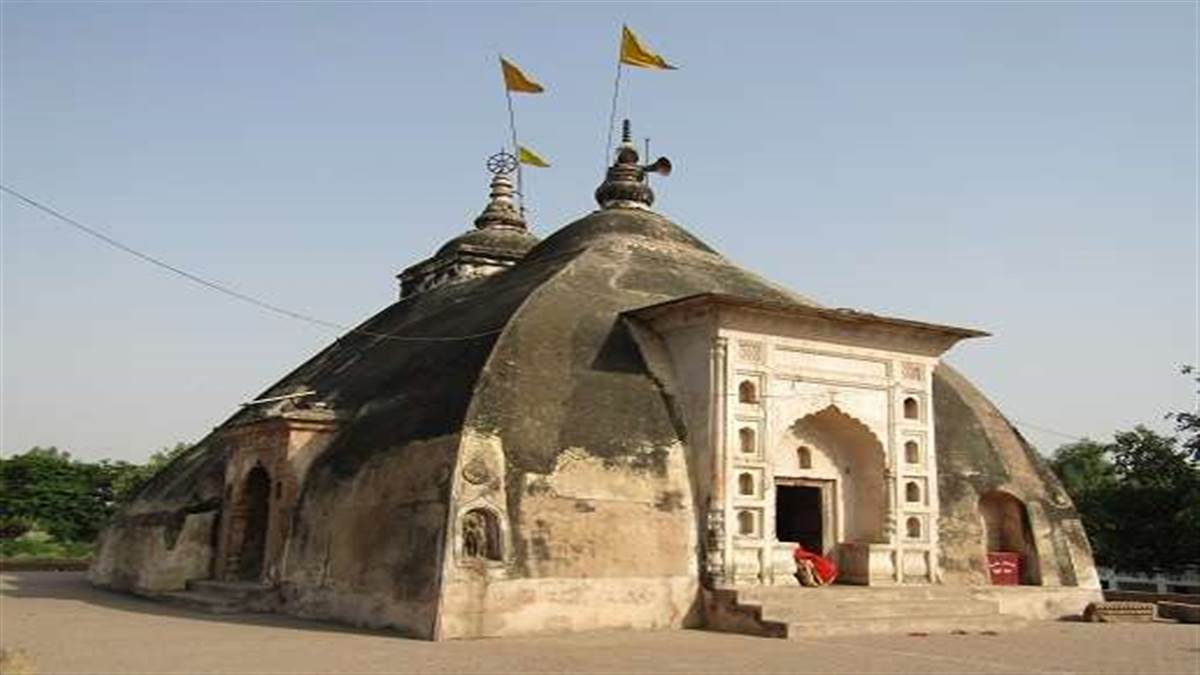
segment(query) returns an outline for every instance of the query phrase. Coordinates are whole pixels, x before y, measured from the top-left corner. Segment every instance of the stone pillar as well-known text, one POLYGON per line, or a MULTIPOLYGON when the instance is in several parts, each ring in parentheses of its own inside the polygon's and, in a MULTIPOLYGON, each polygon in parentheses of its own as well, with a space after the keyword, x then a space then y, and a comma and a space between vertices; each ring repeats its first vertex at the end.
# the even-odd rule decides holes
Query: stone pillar
POLYGON ((708 585, 712 588, 717 588, 725 585, 727 577, 725 566, 725 542, 726 534, 723 502, 712 502, 708 503, 706 517, 706 534, 705 543, 706 549, 705 570, 708 580, 708 585))
POLYGON ((892 452, 888 454, 884 471, 885 504, 884 523, 884 535, 894 554, 893 572, 893 580, 897 583, 903 583, 904 549, 901 536, 897 532, 899 506, 897 502, 899 493, 898 486, 898 473, 894 468, 892 452))
POLYGON ((893 467, 889 465, 884 468, 884 506, 885 510, 883 522, 883 534, 888 543, 894 545, 898 543, 897 530, 898 510, 897 497, 898 493, 897 484, 897 473, 893 467))
POLYGON ((713 342, 710 352, 710 376, 709 380, 710 394, 710 435, 712 466, 712 483, 706 518, 706 571, 710 585, 714 588, 725 584, 730 575, 727 566, 729 561, 726 555, 728 534, 725 525, 726 520, 727 432, 726 410, 727 406, 727 388, 728 338, 718 337, 713 342))

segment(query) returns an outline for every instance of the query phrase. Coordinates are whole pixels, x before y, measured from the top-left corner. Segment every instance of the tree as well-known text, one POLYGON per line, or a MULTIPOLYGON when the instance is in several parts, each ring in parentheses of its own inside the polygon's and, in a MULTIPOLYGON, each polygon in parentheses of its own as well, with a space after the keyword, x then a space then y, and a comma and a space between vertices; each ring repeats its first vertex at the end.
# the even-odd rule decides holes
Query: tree
POLYGON ((1078 442, 1061 446, 1055 452, 1050 461, 1050 465, 1070 495, 1084 494, 1102 489, 1112 485, 1116 479, 1115 468, 1109 455, 1110 446, 1088 439, 1084 439, 1078 442))
MULTIPOLYGON (((1173 413, 1168 413, 1167 418, 1175 420, 1177 432, 1183 436, 1183 447, 1194 461, 1200 461, 1200 403, 1191 411, 1181 411, 1173 413)), ((1194 366, 1185 365, 1180 368, 1183 375, 1192 375, 1198 371, 1194 366)), ((1200 374, 1193 379, 1200 387, 1200 374)))
POLYGON ((192 445, 178 441, 174 446, 164 448, 152 454, 146 464, 139 466, 131 466, 129 471, 118 471, 113 482, 114 500, 120 504, 126 503, 132 500, 146 483, 160 470, 180 456, 190 450, 192 445))
POLYGON ((1110 446, 1088 439, 1084 439, 1078 442, 1062 446, 1056 450, 1049 463, 1075 504, 1086 532, 1091 536, 1094 555, 1098 561, 1105 562, 1112 557, 1109 551, 1114 525, 1110 507, 1111 493, 1117 482, 1117 474, 1110 455, 1110 446))
POLYGON ((145 465, 108 460, 92 463, 72 460, 70 454, 53 447, 35 447, 22 454, 0 459, 0 538, 15 538, 30 529, 40 529, 61 542, 89 542, 95 539, 100 530, 122 504, 130 501, 154 474, 190 448, 186 442, 155 452, 145 465))
POLYGON ((0 460, 0 516, 9 519, 28 519, 57 539, 64 541, 88 541, 94 538, 111 512, 111 505, 102 488, 103 476, 94 465, 71 461, 68 454, 54 449, 33 448, 30 452, 0 460))
POLYGON ((1097 561, 1120 570, 1137 572, 1174 571, 1196 561, 1200 551, 1200 468, 1188 450, 1180 448, 1177 438, 1163 436, 1139 425, 1132 430, 1115 434, 1113 443, 1101 444, 1086 440, 1058 448, 1050 463, 1074 501, 1092 542, 1097 561))

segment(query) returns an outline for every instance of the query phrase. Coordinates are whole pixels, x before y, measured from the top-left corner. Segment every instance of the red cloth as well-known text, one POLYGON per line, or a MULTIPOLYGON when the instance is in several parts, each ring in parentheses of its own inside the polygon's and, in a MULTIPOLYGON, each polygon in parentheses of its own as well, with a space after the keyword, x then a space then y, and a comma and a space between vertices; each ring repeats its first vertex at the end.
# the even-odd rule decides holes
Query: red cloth
POLYGON ((799 562, 803 560, 810 562, 812 564, 814 571, 824 585, 831 583, 836 579, 838 572, 836 564, 831 560, 816 554, 808 551, 798 544, 793 555, 795 561, 799 562))

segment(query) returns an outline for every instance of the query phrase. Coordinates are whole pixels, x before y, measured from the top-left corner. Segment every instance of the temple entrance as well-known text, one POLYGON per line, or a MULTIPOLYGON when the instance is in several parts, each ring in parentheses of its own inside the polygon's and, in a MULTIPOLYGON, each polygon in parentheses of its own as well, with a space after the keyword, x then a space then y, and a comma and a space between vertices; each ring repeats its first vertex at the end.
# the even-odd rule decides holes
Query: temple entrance
POLYGON ((832 481, 824 481, 797 479, 780 479, 775 488, 775 533, 777 541, 797 543, 810 552, 826 555, 833 549, 835 533, 832 508, 832 481))
MULTIPOLYGON (((832 532, 824 537, 827 552, 837 543, 879 543, 888 541, 884 531, 887 491, 884 475, 884 454, 882 444, 862 422, 831 405, 796 421, 790 428, 796 445, 796 468, 791 470, 802 480, 798 484, 828 487, 823 506, 826 528, 832 532), (837 521, 832 523, 830 516, 836 513, 837 521), (832 488, 836 481, 836 495, 832 488)), ((779 461, 780 468, 789 466, 779 461)))
POLYGON ((270 515, 271 480, 266 470, 259 465, 248 473, 244 486, 241 504, 241 516, 243 520, 242 536, 236 573, 238 579, 256 581, 262 577, 270 515))

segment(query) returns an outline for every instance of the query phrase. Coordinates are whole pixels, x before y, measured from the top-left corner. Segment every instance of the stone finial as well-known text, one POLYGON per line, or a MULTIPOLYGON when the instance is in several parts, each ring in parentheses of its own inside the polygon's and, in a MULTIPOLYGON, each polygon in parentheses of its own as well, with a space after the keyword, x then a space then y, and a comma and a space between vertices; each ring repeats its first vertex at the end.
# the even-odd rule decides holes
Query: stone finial
POLYGON ((654 203, 654 194, 645 179, 646 169, 638 164, 639 155, 632 142, 631 126, 629 120, 623 120, 622 141, 618 147, 615 162, 607 171, 605 180, 597 189, 595 193, 596 200, 603 209, 618 208, 647 209, 654 203))
POLYGON ((513 184, 506 174, 498 173, 492 177, 489 202, 483 211, 474 221, 475 227, 479 229, 485 229, 491 227, 508 227, 526 230, 526 224, 513 198, 514 192, 513 184))

